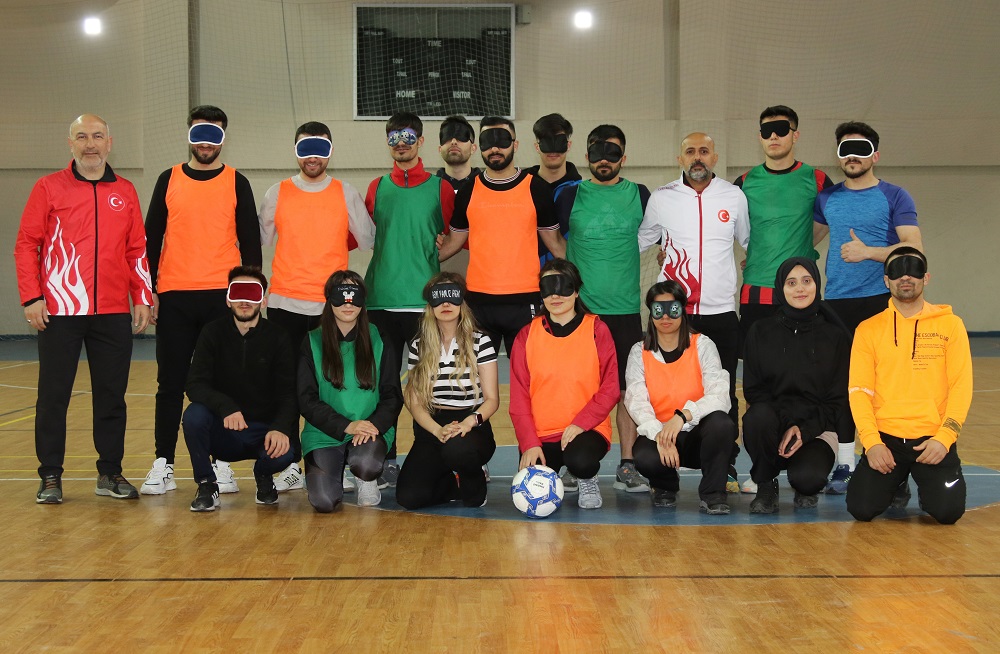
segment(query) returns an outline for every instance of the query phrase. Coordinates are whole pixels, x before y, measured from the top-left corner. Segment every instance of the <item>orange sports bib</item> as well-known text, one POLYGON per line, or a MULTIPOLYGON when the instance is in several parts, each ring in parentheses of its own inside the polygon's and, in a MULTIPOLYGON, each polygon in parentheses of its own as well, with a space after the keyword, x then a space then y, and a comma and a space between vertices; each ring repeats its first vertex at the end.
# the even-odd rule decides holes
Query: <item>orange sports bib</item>
POLYGON ((701 399, 704 395, 703 377, 697 350, 698 334, 692 334, 690 345, 676 362, 664 363, 656 359, 653 352, 644 349, 642 353, 646 385, 657 420, 664 423, 673 417, 675 410, 682 409, 687 401, 695 401, 701 399))
POLYGON ((278 237, 272 268, 271 288, 274 293, 283 297, 316 302, 324 302, 324 285, 331 273, 348 268, 348 244, 349 224, 348 211, 341 182, 332 178, 325 191, 311 192, 300 190, 290 178, 280 184, 274 219, 278 237))
MULTIPOLYGON (((526 358, 530 376, 529 394, 531 399, 532 414, 539 437, 544 441, 558 440, 576 416, 591 400, 600 388, 600 364, 594 333, 596 315, 587 314, 578 328, 567 337, 555 337, 544 329, 542 316, 535 318, 530 325, 526 346, 526 358)), ((609 416, 594 429, 611 442, 611 423, 609 416)))

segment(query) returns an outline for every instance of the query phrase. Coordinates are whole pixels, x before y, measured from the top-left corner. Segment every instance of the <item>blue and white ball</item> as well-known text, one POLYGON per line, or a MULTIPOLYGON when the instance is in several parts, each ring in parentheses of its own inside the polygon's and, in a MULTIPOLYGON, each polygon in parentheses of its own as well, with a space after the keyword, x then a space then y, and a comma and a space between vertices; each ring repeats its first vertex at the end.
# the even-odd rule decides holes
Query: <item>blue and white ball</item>
POLYGON ((513 477, 511 490, 513 502, 516 508, 527 516, 533 518, 544 518, 555 512, 561 505, 564 494, 563 482, 554 470, 545 466, 536 465, 527 467, 521 470, 513 477))

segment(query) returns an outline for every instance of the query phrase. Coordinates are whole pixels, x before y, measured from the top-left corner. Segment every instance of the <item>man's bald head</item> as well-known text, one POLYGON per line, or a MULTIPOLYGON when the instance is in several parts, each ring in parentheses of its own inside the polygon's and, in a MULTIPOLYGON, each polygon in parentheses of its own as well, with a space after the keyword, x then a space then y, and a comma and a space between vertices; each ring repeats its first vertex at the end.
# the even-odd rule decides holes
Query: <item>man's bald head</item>
POLYGON ((108 124, 101 116, 94 114, 82 114, 73 121, 70 126, 70 137, 72 138, 78 129, 85 123, 100 123, 103 127, 105 135, 110 137, 110 129, 108 124))
POLYGON ((701 132, 694 132, 689 134, 681 141, 680 152, 682 155, 686 149, 691 146, 698 147, 704 145, 711 149, 711 152, 715 153, 715 144, 713 138, 706 134, 701 132))
POLYGON ((718 160, 718 155, 715 151, 714 140, 705 133, 695 132, 686 136, 681 143, 680 153, 677 159, 680 166, 689 180, 695 182, 704 182, 711 179, 713 170, 718 160))

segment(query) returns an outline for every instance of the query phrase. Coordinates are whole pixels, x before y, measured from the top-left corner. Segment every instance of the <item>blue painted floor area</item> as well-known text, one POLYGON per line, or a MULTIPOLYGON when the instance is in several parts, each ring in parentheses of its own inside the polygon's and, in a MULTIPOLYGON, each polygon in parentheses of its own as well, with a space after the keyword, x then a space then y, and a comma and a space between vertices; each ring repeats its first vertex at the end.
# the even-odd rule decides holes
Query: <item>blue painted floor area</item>
MULTIPOLYGON (((780 479, 780 511, 771 515, 751 515, 748 508, 754 496, 749 494, 729 494, 728 499, 733 512, 727 516, 711 516, 700 513, 697 491, 701 472, 681 470, 677 508, 665 509, 652 507, 649 493, 627 493, 613 488, 615 469, 619 460, 618 447, 616 443, 602 462, 600 477, 603 505, 602 509, 586 510, 577 507, 577 493, 567 493, 559 510, 544 521, 573 524, 719 526, 734 525, 847 522, 853 521, 845 506, 845 495, 820 495, 818 507, 810 510, 796 509, 793 505, 794 493, 783 474, 780 479)), ((490 463, 491 482, 489 488, 487 506, 480 508, 466 508, 457 503, 411 512, 421 514, 495 520, 535 520, 526 517, 515 508, 511 500, 510 483, 518 462, 516 446, 498 447, 490 463)), ((967 509, 1000 502, 1000 472, 975 466, 963 466, 968 489, 967 509)), ((912 500, 907 510, 890 510, 880 518, 905 519, 923 514, 917 507, 916 488, 911 479, 912 500)), ((381 510, 404 511, 395 502, 394 489, 384 489, 381 510)), ((737 465, 741 483, 748 477, 751 462, 745 452, 741 452, 737 465)), ((345 501, 352 502, 350 494, 345 501)))
MULTIPOLYGON (((33 336, 0 336, 0 361, 37 361, 38 357, 37 342, 37 337, 33 336)), ((147 335, 142 335, 133 339, 133 348, 132 361, 155 361, 155 337, 147 335)), ((81 360, 87 360, 85 347, 81 353, 81 360)))

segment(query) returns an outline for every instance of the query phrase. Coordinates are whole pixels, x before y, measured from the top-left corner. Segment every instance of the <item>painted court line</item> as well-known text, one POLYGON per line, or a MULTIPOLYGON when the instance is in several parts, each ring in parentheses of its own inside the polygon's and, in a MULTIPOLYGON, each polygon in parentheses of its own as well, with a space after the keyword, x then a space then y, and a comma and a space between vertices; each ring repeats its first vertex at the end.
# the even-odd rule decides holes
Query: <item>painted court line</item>
POLYGON ((31 414, 14 419, 6 422, 0 423, 0 427, 2 427, 22 421, 35 417, 35 413, 31 413, 31 414))
POLYGON ((28 362, 23 362, 5 366, 0 366, 0 370, 4 370, 16 368, 31 365, 37 365, 37 361, 26 361, 28 362))
POLYGON ((399 581, 403 582, 424 581, 536 581, 554 580, 577 581, 663 580, 873 580, 994 579, 1000 578, 1000 573, 965 573, 961 574, 909 574, 905 575, 865 574, 770 574, 636 575, 453 575, 428 576, 370 575, 361 576, 219 577, 167 577, 121 578, 30 578, 0 579, 0 584, 71 583, 159 583, 220 582, 224 583, 245 582, 378 581, 399 581))

